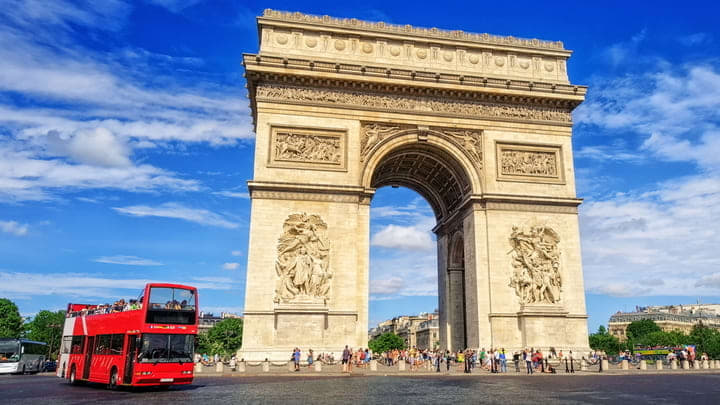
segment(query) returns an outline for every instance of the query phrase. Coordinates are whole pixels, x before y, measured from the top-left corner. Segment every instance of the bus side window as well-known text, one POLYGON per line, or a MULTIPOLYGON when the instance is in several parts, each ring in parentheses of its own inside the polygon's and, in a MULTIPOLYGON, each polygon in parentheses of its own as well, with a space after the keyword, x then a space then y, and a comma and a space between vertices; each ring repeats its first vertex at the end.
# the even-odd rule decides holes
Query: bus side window
POLYGON ((83 350, 84 336, 72 336, 71 351, 72 354, 82 354, 83 350))
POLYGON ((117 355, 121 355, 123 350, 124 339, 124 335, 122 334, 113 334, 115 335, 110 335, 112 336, 110 348, 111 353, 109 354, 117 355))

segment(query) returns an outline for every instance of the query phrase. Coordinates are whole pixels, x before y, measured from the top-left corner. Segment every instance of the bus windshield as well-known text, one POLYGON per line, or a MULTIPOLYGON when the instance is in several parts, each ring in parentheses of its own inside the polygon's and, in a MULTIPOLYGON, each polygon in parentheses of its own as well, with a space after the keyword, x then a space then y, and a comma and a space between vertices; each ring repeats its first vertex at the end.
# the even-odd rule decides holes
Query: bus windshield
POLYGON ((15 339, 10 341, 0 341, 0 362, 18 362, 20 358, 19 347, 19 343, 15 339))
POLYGON ((142 345, 137 359, 142 363, 161 362, 165 363, 178 362, 193 362, 192 358, 194 351, 194 335, 160 334, 144 334, 142 337, 142 345))
POLYGON ((195 300, 194 291, 186 289, 163 287, 152 287, 150 290, 150 309, 163 309, 184 310, 195 311, 195 300))

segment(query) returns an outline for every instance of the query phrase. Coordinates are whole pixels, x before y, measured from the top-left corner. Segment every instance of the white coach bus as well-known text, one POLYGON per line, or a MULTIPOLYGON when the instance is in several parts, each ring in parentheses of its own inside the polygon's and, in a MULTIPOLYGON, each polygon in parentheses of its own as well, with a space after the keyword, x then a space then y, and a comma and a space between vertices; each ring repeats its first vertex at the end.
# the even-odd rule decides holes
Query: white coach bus
POLYGON ((5 338, 0 338, 0 374, 12 374, 37 373, 41 370, 47 357, 48 349, 46 343, 33 341, 25 339, 5 338))

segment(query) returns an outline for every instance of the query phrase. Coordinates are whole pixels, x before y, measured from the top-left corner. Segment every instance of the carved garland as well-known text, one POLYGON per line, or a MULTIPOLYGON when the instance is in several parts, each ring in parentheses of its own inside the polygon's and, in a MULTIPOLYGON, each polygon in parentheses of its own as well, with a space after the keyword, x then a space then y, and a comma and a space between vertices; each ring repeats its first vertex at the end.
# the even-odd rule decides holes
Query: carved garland
POLYGON ((427 97, 364 92, 358 92, 333 89, 270 85, 261 85, 256 88, 256 99, 279 102, 286 102, 290 101, 299 102, 351 106, 360 106, 364 108, 397 111, 409 111, 413 112, 449 114, 491 119, 503 119, 533 121, 550 121, 566 123, 572 123, 572 118, 569 109, 535 105, 531 106, 526 105, 504 104, 470 100, 450 100, 438 97, 427 97))
POLYGON ((522 304, 555 304, 559 302, 562 284, 562 278, 560 272, 560 252, 558 247, 560 239, 557 233, 547 225, 537 224, 526 227, 513 226, 509 241, 511 248, 513 273, 509 286, 515 289, 516 294, 522 304))
POLYGON ((275 266, 277 278, 275 297, 275 303, 281 303, 327 304, 333 274, 329 267, 330 245, 326 235, 327 225, 318 215, 308 215, 304 213, 296 213, 289 216, 283 224, 283 235, 278 239, 277 258, 275 266))

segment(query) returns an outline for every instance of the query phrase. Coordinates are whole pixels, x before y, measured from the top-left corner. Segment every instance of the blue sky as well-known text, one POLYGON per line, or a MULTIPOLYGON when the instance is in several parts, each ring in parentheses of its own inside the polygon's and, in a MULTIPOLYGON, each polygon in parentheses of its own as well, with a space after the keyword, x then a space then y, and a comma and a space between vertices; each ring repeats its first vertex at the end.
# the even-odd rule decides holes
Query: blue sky
MULTIPOLYGON (((716 251, 720 235, 720 29, 716 21, 719 9, 713 2, 595 2, 546 2, 442 3, 363 2, 361 8, 352 3, 318 2, 155 0, 143 2, 109 1, 4 1, 0 10, 0 295, 15 300, 23 314, 64 307, 68 301, 99 302, 134 296, 147 280, 177 281, 199 286, 205 310, 243 312, 250 199, 245 184, 251 178, 254 141, 240 62, 242 52, 257 52, 255 17, 268 8, 451 29, 563 41, 574 53, 568 65, 571 82, 590 86, 587 101, 575 111, 574 153, 579 197, 586 198, 580 212, 584 270, 591 331, 617 310, 631 310, 637 305, 720 301, 720 256, 716 251)), ((437 307, 434 240, 430 230, 434 221, 427 203, 410 189, 379 189, 371 208, 371 323, 402 313, 430 311, 437 307)))

